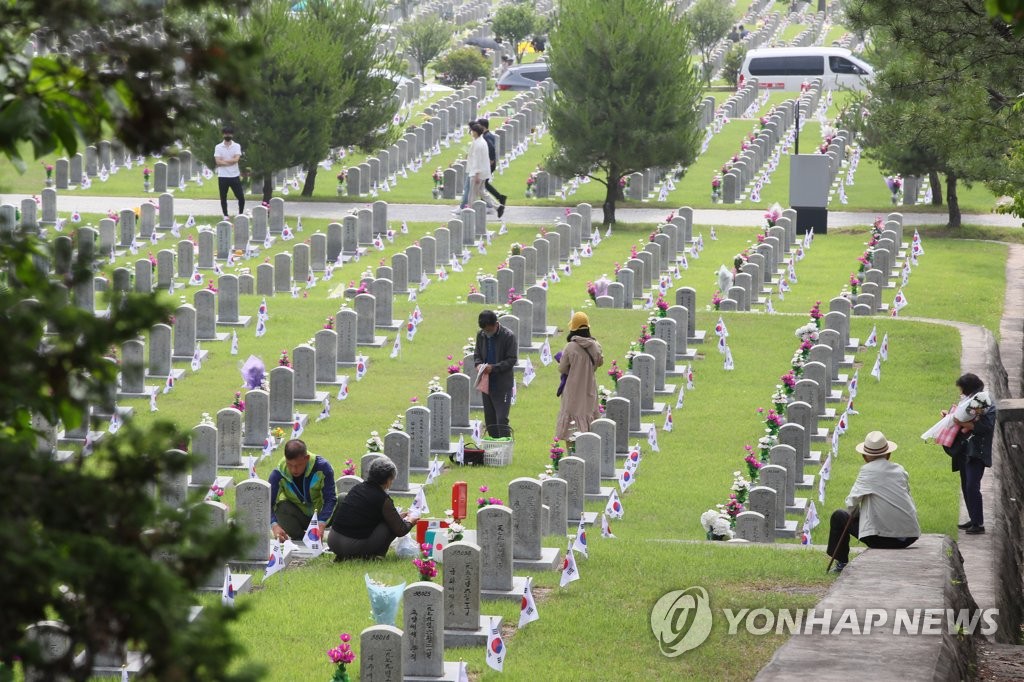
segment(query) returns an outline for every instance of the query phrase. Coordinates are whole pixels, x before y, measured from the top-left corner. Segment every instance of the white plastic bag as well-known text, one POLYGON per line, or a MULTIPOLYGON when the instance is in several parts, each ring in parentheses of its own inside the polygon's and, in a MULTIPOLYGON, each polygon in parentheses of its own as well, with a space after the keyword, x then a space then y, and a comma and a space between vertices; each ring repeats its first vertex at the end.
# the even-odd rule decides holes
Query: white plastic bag
POLYGON ((412 531, 410 533, 395 540, 393 547, 397 556, 403 559, 413 559, 420 556, 420 549, 415 540, 411 535, 412 531))

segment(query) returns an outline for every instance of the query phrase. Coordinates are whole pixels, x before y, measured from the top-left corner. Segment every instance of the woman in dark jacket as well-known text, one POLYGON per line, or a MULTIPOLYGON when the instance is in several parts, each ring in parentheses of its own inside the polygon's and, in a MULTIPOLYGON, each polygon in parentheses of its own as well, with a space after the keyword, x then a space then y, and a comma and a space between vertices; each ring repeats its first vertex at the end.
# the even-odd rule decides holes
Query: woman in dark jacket
POLYGON ((954 416, 961 431, 948 451, 952 457, 952 470, 960 474, 962 495, 970 518, 957 526, 967 534, 985 534, 982 494, 980 488, 985 468, 992 467, 992 446, 996 413, 996 409, 984 388, 984 382, 971 372, 958 377, 956 384, 962 395, 961 405, 954 416))
POLYGON ((366 558, 383 557, 395 538, 405 536, 416 523, 417 517, 408 513, 400 515, 387 492, 397 475, 397 468, 389 458, 382 456, 371 463, 365 481, 353 487, 339 504, 334 515, 327 543, 337 560, 352 558, 366 558))

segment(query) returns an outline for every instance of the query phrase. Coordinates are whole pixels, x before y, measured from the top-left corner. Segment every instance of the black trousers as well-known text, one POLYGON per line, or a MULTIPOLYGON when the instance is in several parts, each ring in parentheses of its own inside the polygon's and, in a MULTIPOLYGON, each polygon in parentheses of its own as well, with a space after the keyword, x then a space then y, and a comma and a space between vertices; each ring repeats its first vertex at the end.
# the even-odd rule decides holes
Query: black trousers
POLYGON ((496 199, 500 202, 504 202, 507 198, 506 196, 499 191, 491 184, 490 179, 485 181, 484 187, 486 191, 492 195, 496 199))
POLYGON ((306 513, 294 503, 283 498, 276 506, 274 511, 276 516, 278 525, 287 533, 292 540, 298 541, 302 541, 303 537, 311 519, 311 515, 306 513))
POLYGON ((510 437, 511 433, 509 426, 509 416, 511 404, 511 390, 501 394, 493 395, 485 393, 481 394, 488 435, 493 438, 510 437))
POLYGON ((985 469, 984 463, 978 458, 966 458, 960 462, 959 472, 962 492, 971 523, 977 526, 984 526, 984 518, 982 498, 980 488, 985 469))
POLYGON ((395 540, 396 536, 387 524, 382 521, 374 529, 368 538, 362 539, 351 538, 333 530, 327 534, 327 544, 329 548, 335 555, 336 560, 382 557, 387 553, 391 543, 395 540))
POLYGON ((238 201, 238 212, 243 213, 245 202, 243 186, 240 177, 218 177, 220 203, 222 210, 222 215, 228 215, 227 200, 228 188, 232 190, 235 197, 238 201))
MULTIPOLYGON (((501 193, 491 184, 490 179, 486 179, 484 186, 485 190, 501 203, 503 204, 507 200, 507 196, 501 193)), ((490 170, 491 170, 492 178, 498 164, 492 162, 490 170)))
POLYGON ((858 533, 859 527, 859 515, 855 515, 850 521, 850 514, 844 509, 839 509, 833 512, 830 521, 830 534, 827 549, 828 555, 834 558, 836 562, 844 564, 849 562, 850 537, 856 537, 864 544, 870 548, 879 549, 900 549, 908 547, 916 541, 918 537, 897 538, 874 535, 859 537, 858 533), (849 526, 847 532, 843 532, 849 520, 849 526))

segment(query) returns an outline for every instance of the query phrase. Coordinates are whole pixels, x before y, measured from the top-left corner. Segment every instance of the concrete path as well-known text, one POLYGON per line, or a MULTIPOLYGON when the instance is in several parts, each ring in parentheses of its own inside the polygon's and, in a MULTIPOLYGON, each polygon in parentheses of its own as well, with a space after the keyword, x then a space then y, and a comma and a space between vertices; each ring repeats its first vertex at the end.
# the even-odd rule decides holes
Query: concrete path
MULTIPOLYGON (((152 194, 145 197, 107 197, 63 192, 57 199, 58 212, 65 214, 75 210, 85 213, 102 213, 136 205, 140 202, 157 198, 152 194)), ((765 208, 757 209, 696 209, 694 221, 697 226, 754 226, 761 222, 765 208)), ((446 222, 451 219, 453 206, 414 204, 389 204, 388 218, 393 221, 446 222)), ((286 199, 286 214, 312 218, 326 218, 339 219, 353 209, 370 203, 310 202, 286 199)), ((509 206, 504 217, 506 222, 519 224, 552 224, 565 215, 565 207, 509 206)), ((660 208, 619 208, 616 213, 618 220, 627 223, 654 223, 663 221, 671 210, 660 208)), ((176 215, 216 215, 220 213, 219 201, 212 199, 175 199, 176 215)), ((869 226, 877 216, 890 212, 837 212, 829 212, 829 227, 869 226)), ((1014 216, 993 214, 963 215, 963 224, 1010 227, 1021 227, 1022 221, 1014 216)), ((921 225, 944 225, 947 221, 947 213, 905 213, 904 224, 911 227, 921 225)), ((0 203, 13 203, 17 205, 30 195, 0 195, 0 203)), ((595 221, 601 220, 601 206, 594 206, 595 221)), ((229 196, 229 208, 237 208, 237 202, 229 196)), ((257 204, 254 199, 247 198, 247 208, 257 204)))
MULTIPOLYGON (((996 517, 993 507, 1000 490, 1001 459, 1007 453, 993 449, 993 467, 987 470, 982 480, 983 507, 988 533, 981 535, 959 534, 958 541, 970 590, 978 605, 983 608, 996 608, 996 585, 995 574, 997 558, 994 534, 996 524, 1004 521, 996 517)), ((1008 375, 1009 393, 1005 398, 1021 398, 1021 370, 1024 359, 1024 276, 1024 245, 1010 244, 1006 265, 1006 287, 1003 312, 999 333, 999 352, 1002 364, 1008 375)), ((961 371, 977 373, 988 386, 996 384, 997 377, 987 376, 988 331, 978 327, 964 325, 961 329, 962 347, 961 371)), ((960 517, 965 521, 968 517, 965 506, 961 498, 960 517)))
MULTIPOLYGON (((981 535, 970 535, 960 532, 956 539, 962 556, 971 594, 981 609, 996 607, 996 549, 994 545, 995 526, 999 521, 994 512, 994 503, 999 497, 1002 453, 997 449, 993 450, 993 467, 987 470, 982 480, 983 509, 988 533, 981 535)), ((1024 362, 1024 245, 1009 244, 1006 266, 1006 285, 1003 314, 1000 324, 998 346, 1001 363, 1008 375, 1009 393, 1005 398, 1022 398, 1021 373, 1024 362)), ((991 376, 989 350, 996 344, 993 332, 983 327, 952 321, 908 317, 903 319, 955 326, 961 334, 961 373, 974 373, 984 381, 987 387, 999 385, 999 377, 991 376)), ((961 495, 959 513, 959 519, 965 521, 969 518, 961 495)), ((953 392, 956 377, 949 377, 949 386, 953 392)), ((950 472, 950 476, 958 479, 958 474, 950 472)))

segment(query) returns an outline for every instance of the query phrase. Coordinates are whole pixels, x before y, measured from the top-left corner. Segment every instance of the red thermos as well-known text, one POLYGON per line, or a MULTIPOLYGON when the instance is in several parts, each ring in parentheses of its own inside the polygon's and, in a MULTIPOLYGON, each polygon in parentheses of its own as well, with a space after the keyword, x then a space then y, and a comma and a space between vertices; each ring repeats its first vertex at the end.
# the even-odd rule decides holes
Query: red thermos
POLYGON ((457 481, 452 485, 451 503, 451 507, 455 519, 460 522, 467 517, 467 483, 464 481, 457 481))

